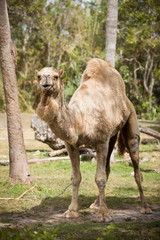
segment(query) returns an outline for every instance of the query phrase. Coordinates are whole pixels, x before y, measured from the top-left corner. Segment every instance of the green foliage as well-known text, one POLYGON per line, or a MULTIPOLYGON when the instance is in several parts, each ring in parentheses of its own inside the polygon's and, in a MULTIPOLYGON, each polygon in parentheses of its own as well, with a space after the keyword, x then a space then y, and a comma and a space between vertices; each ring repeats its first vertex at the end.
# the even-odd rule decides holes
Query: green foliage
POLYGON ((154 104, 156 98, 158 107, 160 103, 159 100, 159 91, 156 87, 160 86, 160 81, 159 74, 157 74, 160 64, 159 58, 160 54, 159 50, 160 48, 160 43, 159 20, 160 6, 159 2, 155 1, 143 1, 145 0, 135 1, 137 0, 130 1, 122 1, 119 5, 119 28, 117 48, 117 52, 119 57, 118 64, 118 68, 123 77, 125 74, 125 70, 126 69, 122 68, 122 64, 126 66, 129 73, 129 84, 126 84, 128 94, 130 98, 134 104, 138 114, 142 117, 146 116, 147 118, 154 119, 158 117, 158 111, 152 108, 154 104), (153 93, 154 95, 154 102, 153 99, 153 93))
POLYGON ((112 222, 110 225, 106 227, 106 231, 102 232, 102 237, 98 237, 97 240, 112 239, 110 240, 116 239, 116 237, 114 233, 115 227, 115 226, 112 222))
POLYGON ((146 101, 142 103, 143 113, 141 115, 142 119, 151 120, 158 120, 158 119, 160 116, 159 112, 160 108, 160 105, 153 105, 151 104, 153 100, 154 103, 154 100, 152 99, 148 100, 150 101, 146 101))
POLYGON ((1 231, 0 229, 0 239, 3 240, 13 239, 14 240, 20 240, 24 239, 29 240, 57 240, 57 230, 59 229, 55 228, 54 230, 50 231, 49 232, 45 230, 39 231, 33 230, 35 229, 28 228, 24 228, 24 230, 20 230, 18 231, 17 229, 5 230, 1 231))

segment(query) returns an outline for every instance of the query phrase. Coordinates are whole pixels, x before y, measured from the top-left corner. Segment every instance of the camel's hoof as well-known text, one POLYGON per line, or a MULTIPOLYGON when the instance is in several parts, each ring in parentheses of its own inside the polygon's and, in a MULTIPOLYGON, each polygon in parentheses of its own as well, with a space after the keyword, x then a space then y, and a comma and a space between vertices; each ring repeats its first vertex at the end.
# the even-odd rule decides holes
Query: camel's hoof
POLYGON ((146 208, 142 208, 140 209, 140 213, 145 214, 151 214, 152 212, 152 210, 148 207, 146 208))
POLYGON ((100 222, 108 222, 112 221, 112 217, 110 216, 111 212, 112 211, 108 210, 106 206, 102 207, 99 207, 97 217, 97 221, 100 222))
POLYGON ((64 213, 64 217, 67 218, 78 218, 79 217, 79 213, 77 212, 72 211, 68 210, 64 213))
POLYGON ((92 203, 89 208, 93 210, 95 210, 99 209, 99 205, 95 204, 97 203, 92 203))
POLYGON ((106 214, 98 214, 97 218, 97 222, 108 222, 112 221, 112 217, 110 215, 106 214))

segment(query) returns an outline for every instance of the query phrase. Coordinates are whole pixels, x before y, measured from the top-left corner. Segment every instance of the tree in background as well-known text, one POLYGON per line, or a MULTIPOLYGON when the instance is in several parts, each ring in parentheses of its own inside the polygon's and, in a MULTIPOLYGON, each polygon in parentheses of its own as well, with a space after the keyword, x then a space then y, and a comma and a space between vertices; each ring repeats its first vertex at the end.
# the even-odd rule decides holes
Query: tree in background
POLYGON ((27 157, 25 151, 21 120, 18 99, 18 93, 16 81, 15 67, 16 57, 16 48, 11 39, 10 34, 10 28, 7 10, 7 5, 5 0, 1 0, 0 3, 0 59, 2 71, 4 89, 6 106, 7 119, 8 135, 9 147, 10 169, 9 177, 10 179, 10 183, 16 183, 20 181, 29 185, 31 180, 30 174, 27 157))
POLYGON ((158 97, 160 94, 160 76, 159 72, 160 66, 160 27, 159 29, 160 21, 160 1, 133 0, 131 1, 127 0, 122 2, 119 7, 119 21, 118 26, 119 30, 118 39, 118 56, 117 67, 121 73, 126 84, 127 90, 128 95, 134 104, 138 113, 142 116, 153 118, 160 110, 160 98, 158 97))
POLYGON ((106 38, 105 55, 105 59, 110 61, 111 64, 114 68, 115 64, 115 58, 116 48, 117 34, 117 30, 118 12, 118 0, 108 0, 107 9, 106 26, 106 38))

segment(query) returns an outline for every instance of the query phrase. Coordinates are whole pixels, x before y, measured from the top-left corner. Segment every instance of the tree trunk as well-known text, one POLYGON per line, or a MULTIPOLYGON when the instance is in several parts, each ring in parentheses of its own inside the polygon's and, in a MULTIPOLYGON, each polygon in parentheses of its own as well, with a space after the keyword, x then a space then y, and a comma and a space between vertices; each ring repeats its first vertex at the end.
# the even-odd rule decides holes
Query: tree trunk
POLYGON ((28 61, 27 50, 27 46, 29 38, 29 34, 30 28, 29 30, 27 29, 25 30, 24 31, 23 37, 24 39, 24 43, 22 48, 24 56, 24 69, 25 67, 24 72, 25 72, 24 75, 25 73, 25 77, 27 80, 28 72, 28 61))
POLYGON ((152 103, 151 100, 153 92, 154 83, 155 83, 154 73, 154 69, 156 69, 156 64, 154 64, 155 53, 153 51, 151 54, 150 50, 146 50, 147 54, 145 67, 144 71, 143 80, 143 85, 146 92, 148 96, 150 102, 149 106, 147 110, 147 111, 151 112, 150 111, 152 107, 152 103))
POLYGON ((15 67, 15 57, 16 47, 13 48, 13 44, 11 40, 10 32, 10 28, 8 16, 6 0, 0 0, 0 59, 2 71, 4 91, 5 95, 6 106, 7 118, 8 138, 9 144, 9 148, 10 168, 9 179, 11 183, 24 182, 22 183, 30 184, 31 179, 30 174, 27 157, 24 145, 24 143, 20 113, 19 105, 18 100, 18 92, 16 80, 15 67))
POLYGON ((106 25, 106 40, 105 55, 105 59, 110 61, 111 64, 114 68, 115 64, 115 52, 116 48, 117 30, 118 12, 118 0, 108 0, 107 12, 106 25))

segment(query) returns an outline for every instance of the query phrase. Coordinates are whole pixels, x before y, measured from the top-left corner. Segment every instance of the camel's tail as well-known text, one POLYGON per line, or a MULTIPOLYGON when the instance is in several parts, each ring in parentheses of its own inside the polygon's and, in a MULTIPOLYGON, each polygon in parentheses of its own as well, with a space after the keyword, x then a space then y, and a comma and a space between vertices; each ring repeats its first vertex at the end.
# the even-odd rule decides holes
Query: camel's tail
POLYGON ((120 131, 118 135, 118 154, 121 156, 123 156, 125 152, 125 146, 124 139, 122 131, 120 131))

